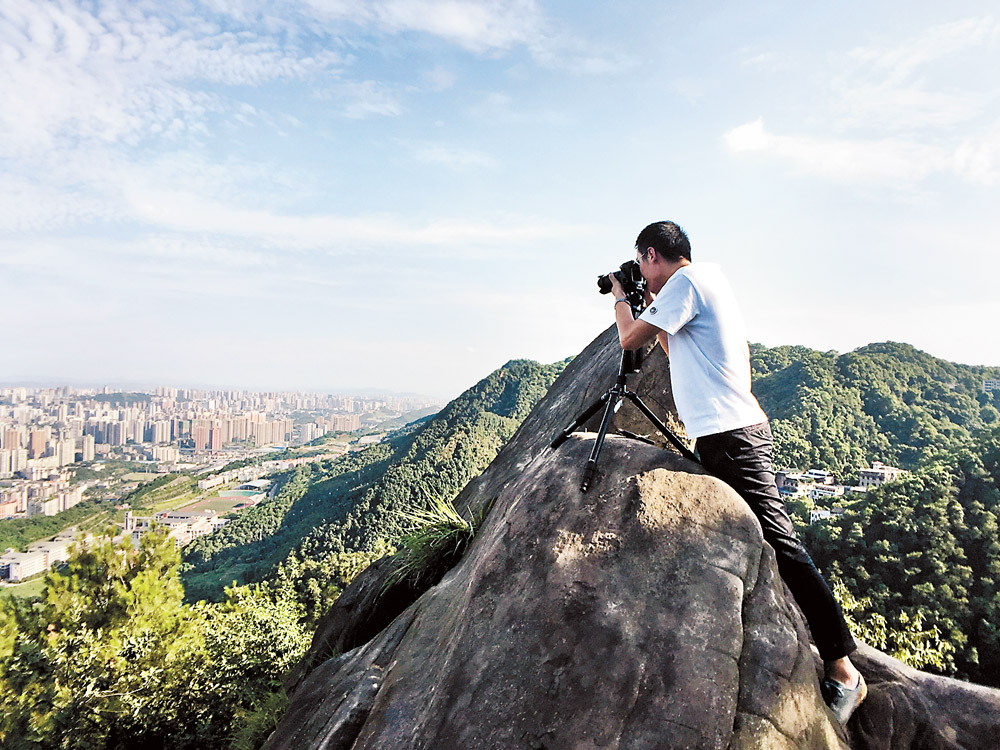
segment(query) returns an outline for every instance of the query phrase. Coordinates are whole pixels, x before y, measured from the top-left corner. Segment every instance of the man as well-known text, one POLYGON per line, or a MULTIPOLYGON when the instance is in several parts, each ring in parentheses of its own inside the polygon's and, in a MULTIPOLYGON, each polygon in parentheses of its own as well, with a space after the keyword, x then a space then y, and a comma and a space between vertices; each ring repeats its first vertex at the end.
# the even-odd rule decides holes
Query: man
POLYGON ((868 694, 865 681, 848 657, 857 648, 835 599, 795 532, 776 487, 772 464, 773 442, 767 417, 752 394, 749 352, 742 317, 729 284, 716 264, 692 263, 689 239, 680 227, 671 221, 649 224, 638 236, 636 247, 639 270, 648 283, 647 308, 634 320, 620 283, 611 275, 616 321, 622 348, 634 351, 656 338, 670 359, 671 384, 678 415, 689 437, 694 438, 704 468, 730 485, 743 497, 760 521, 765 540, 774 548, 779 572, 805 616, 826 668, 822 689, 824 700, 843 724, 868 694))

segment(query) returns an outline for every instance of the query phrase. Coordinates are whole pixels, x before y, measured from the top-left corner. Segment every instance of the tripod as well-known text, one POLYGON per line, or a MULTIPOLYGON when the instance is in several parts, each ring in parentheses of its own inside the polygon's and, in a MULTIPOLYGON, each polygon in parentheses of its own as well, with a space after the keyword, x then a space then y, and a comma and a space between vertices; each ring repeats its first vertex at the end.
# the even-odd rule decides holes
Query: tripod
POLYGON ((586 466, 580 488, 581 492, 586 493, 596 472, 598 458, 602 449, 612 415, 618 411, 625 398, 636 406, 653 425, 662 434, 688 459, 698 462, 697 458, 683 443, 680 438, 665 425, 643 402, 636 393, 628 390, 626 378, 629 373, 636 371, 634 352, 623 350, 615 384, 576 418, 551 444, 552 449, 557 449, 577 429, 584 424, 600 410, 601 406, 605 406, 604 415, 598 431, 597 439, 586 466))

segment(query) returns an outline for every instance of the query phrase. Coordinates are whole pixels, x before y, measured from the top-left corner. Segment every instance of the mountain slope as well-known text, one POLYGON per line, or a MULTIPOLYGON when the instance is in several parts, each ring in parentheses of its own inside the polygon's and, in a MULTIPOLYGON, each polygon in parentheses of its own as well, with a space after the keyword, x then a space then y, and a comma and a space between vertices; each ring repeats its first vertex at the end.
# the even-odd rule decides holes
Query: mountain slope
POLYGON ((384 442, 334 460, 299 467, 287 474, 276 496, 239 516, 216 534, 198 540, 185 549, 184 580, 189 599, 217 598, 229 582, 259 580, 293 551, 305 556, 318 557, 339 552, 371 552, 386 542, 392 542, 401 534, 400 512, 423 505, 430 497, 451 499, 493 459, 567 363, 545 365, 518 359, 510 362, 456 398, 438 414, 394 432, 384 442))

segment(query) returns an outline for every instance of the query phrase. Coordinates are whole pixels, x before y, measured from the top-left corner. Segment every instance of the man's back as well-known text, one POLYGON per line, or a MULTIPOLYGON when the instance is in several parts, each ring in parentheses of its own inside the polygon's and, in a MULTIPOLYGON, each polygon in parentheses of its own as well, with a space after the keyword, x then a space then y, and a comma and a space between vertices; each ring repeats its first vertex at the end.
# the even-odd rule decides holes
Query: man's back
POLYGON ((668 335, 672 388, 679 415, 689 436, 694 437, 721 432, 762 422, 766 417, 750 390, 751 378, 748 347, 742 315, 731 287, 716 263, 692 263, 676 271, 663 286, 653 303, 641 314, 640 319, 666 331, 668 335))

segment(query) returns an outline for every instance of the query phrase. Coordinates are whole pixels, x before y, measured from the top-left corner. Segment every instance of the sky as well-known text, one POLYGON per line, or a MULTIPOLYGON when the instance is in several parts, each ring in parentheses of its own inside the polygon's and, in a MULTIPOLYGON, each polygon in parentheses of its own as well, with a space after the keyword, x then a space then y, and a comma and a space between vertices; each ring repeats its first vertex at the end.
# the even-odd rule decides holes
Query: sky
POLYGON ((0 301, 8 319, 0 349, 0 382, 107 383, 330 391, 373 388, 451 398, 512 358, 554 362, 576 354, 613 322, 612 300, 597 293, 596 278, 634 256, 634 237, 650 221, 677 220, 691 237, 694 260, 721 263, 741 302, 751 341, 845 351, 876 341, 904 341, 939 357, 968 364, 1000 365, 1000 210, 1000 13, 993 2, 726 2, 479 0, 247 0, 89 2, 0 0, 0 301))

